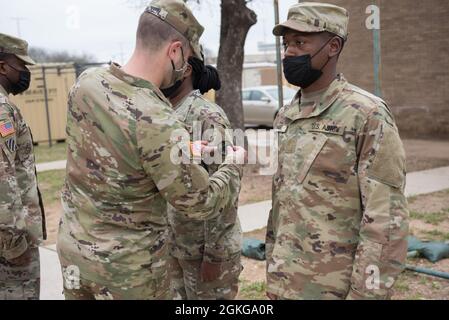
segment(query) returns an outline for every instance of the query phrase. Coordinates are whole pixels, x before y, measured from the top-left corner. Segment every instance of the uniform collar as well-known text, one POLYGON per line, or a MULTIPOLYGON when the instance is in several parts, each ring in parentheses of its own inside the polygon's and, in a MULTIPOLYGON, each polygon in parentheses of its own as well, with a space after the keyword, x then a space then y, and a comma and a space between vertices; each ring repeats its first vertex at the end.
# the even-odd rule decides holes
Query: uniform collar
POLYGON ((333 104, 340 94, 347 83, 346 79, 344 78, 343 74, 338 74, 336 78, 322 94, 319 98, 312 100, 305 100, 301 101, 301 92, 298 92, 298 96, 285 112, 286 117, 293 121, 298 119, 302 119, 314 117, 319 115, 327 109, 333 104))
POLYGON ((201 95, 199 91, 200 90, 193 90, 187 95, 175 106, 174 105, 174 110, 176 110, 177 111, 183 109, 181 108, 185 108, 189 109, 187 111, 182 113, 183 115, 182 121, 185 122, 192 106, 193 102, 194 99, 200 95, 201 95))
POLYGON ((130 75, 124 72, 122 68, 119 64, 112 62, 110 65, 109 71, 116 77, 121 80, 133 86, 142 88, 146 88, 151 90, 158 95, 159 98, 164 101, 167 101, 166 97, 163 95, 159 88, 150 82, 141 78, 130 75))

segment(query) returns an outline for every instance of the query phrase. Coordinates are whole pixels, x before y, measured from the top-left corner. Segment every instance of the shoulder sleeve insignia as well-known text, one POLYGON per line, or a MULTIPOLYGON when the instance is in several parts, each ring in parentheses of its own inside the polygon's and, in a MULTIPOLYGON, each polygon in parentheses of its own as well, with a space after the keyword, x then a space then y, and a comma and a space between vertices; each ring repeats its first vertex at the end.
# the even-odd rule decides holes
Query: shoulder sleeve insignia
POLYGON ((7 147, 12 153, 16 152, 17 148, 17 146, 15 136, 12 137, 5 141, 5 144, 7 147))
POLYGON ((15 129, 11 120, 2 120, 4 121, 0 121, 0 133, 1 137, 7 137, 15 133, 15 129))

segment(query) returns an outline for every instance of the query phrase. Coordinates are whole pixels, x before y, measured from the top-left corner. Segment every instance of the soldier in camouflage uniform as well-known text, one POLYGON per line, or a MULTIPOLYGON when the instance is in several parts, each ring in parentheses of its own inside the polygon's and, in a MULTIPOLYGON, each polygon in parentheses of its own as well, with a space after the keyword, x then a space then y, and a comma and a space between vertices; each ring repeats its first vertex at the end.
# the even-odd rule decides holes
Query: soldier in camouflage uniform
MULTIPOLYGON (((198 40, 203 30, 182 0, 152 1, 141 16, 138 27, 136 48, 130 60, 124 67, 114 64, 107 68, 89 69, 81 75, 71 91, 68 104, 67 138, 68 146, 67 175, 62 194, 63 212, 58 239, 58 251, 62 267, 66 299, 171 299, 168 273, 169 245, 169 232, 167 218, 167 202, 177 209, 180 215, 200 220, 221 214, 213 210, 220 197, 231 192, 229 182, 240 177, 242 167, 232 164, 224 164, 209 178, 207 171, 197 164, 175 164, 172 153, 177 147, 176 131, 185 131, 184 125, 176 119, 170 104, 158 87, 169 88, 177 83, 184 73, 187 62, 183 59, 191 54, 199 56, 198 40)), ((241 153, 241 149, 235 152, 231 149, 227 158, 241 153)))
POLYGON ((273 125, 278 134, 279 164, 273 179, 273 202, 266 235, 267 259, 267 295, 274 299, 389 299, 396 276, 403 270, 407 248, 408 216, 407 201, 404 194, 405 180, 405 154, 391 110, 383 100, 347 82, 343 75, 336 72, 337 60, 347 36, 348 15, 345 9, 329 4, 303 2, 290 7, 287 21, 274 27, 274 35, 283 36, 285 52, 284 71, 287 81, 302 88, 291 103, 281 109, 273 125))
MULTIPOLYGON (((241 242, 241 232, 240 223, 237 215, 238 197, 240 190, 240 178, 229 181, 230 192, 229 197, 220 199, 220 203, 216 204, 215 211, 222 212, 217 217, 204 221, 194 221, 179 214, 173 206, 168 205, 169 223, 173 233, 173 247, 171 252, 173 257, 172 278, 172 284, 175 299, 194 300, 200 299, 215 300, 233 299, 238 291, 238 279, 242 268, 240 260, 241 242)), ((232 138, 227 130, 231 129, 231 125, 224 111, 217 105, 204 99, 201 94, 205 93, 211 89, 219 90, 220 82, 217 70, 211 66, 204 66, 204 59, 189 57, 189 64, 181 84, 177 90, 165 94, 171 101, 180 120, 185 123, 192 141, 205 140, 221 154, 222 142, 228 145, 232 145, 232 138)), ((209 174, 214 174, 220 166, 213 160, 222 160, 211 158, 203 163, 209 174)))
POLYGON ((27 54, 28 44, 23 40, 4 34, 0 34, 0 144, 1 148, 0 169, 1 173, 0 218, 0 300, 11 299, 21 299, 38 300, 40 289, 40 267, 38 247, 45 235, 45 223, 43 217, 43 208, 37 184, 31 132, 24 120, 19 110, 8 98, 9 93, 15 95, 28 89, 30 82, 30 72, 26 66, 35 63, 27 54))

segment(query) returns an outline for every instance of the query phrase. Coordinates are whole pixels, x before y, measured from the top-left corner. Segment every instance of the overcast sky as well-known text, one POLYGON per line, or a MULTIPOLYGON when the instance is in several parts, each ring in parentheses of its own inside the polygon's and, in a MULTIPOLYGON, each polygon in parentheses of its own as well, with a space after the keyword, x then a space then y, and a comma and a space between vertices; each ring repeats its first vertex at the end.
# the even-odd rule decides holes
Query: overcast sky
MULTIPOLYGON (((18 0, 13 1, 1 0, 0 21, 0 32, 18 36, 18 33, 33 46, 54 50, 66 50, 79 53, 88 53, 94 55, 98 61, 107 61, 112 60, 122 63, 129 57, 133 50, 135 33, 139 16, 144 7, 137 8, 135 4, 147 2, 140 0, 18 0), (19 21, 20 31, 18 27, 17 21, 19 21)), ((258 42, 274 43, 274 37, 271 32, 274 25, 274 19, 273 0, 254 0, 249 5, 258 15, 258 23, 250 29, 245 47, 246 53, 258 53, 257 46, 258 42)), ((202 0, 201 5, 193 3, 189 4, 198 20, 206 29, 201 40, 202 45, 218 53, 220 24, 220 0, 202 0)), ((288 8, 298 0, 279 0, 280 6, 280 21, 286 20, 288 8)))

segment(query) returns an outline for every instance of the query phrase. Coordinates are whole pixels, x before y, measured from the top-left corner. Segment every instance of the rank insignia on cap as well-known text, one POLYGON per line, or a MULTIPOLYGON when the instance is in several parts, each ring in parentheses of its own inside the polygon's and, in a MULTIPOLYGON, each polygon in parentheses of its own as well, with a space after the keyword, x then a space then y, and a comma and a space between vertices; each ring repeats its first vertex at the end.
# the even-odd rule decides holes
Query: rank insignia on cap
POLYGON ((15 137, 12 137, 5 141, 5 144, 7 147, 11 152, 15 152, 17 150, 17 146, 15 137))
POLYGON ((5 120, 7 121, 0 122, 0 133, 1 137, 6 137, 16 132, 15 131, 13 124, 10 120, 5 120))
POLYGON ((146 11, 152 14, 157 16, 163 20, 165 20, 167 16, 168 12, 165 10, 164 9, 152 6, 148 6, 146 11))

